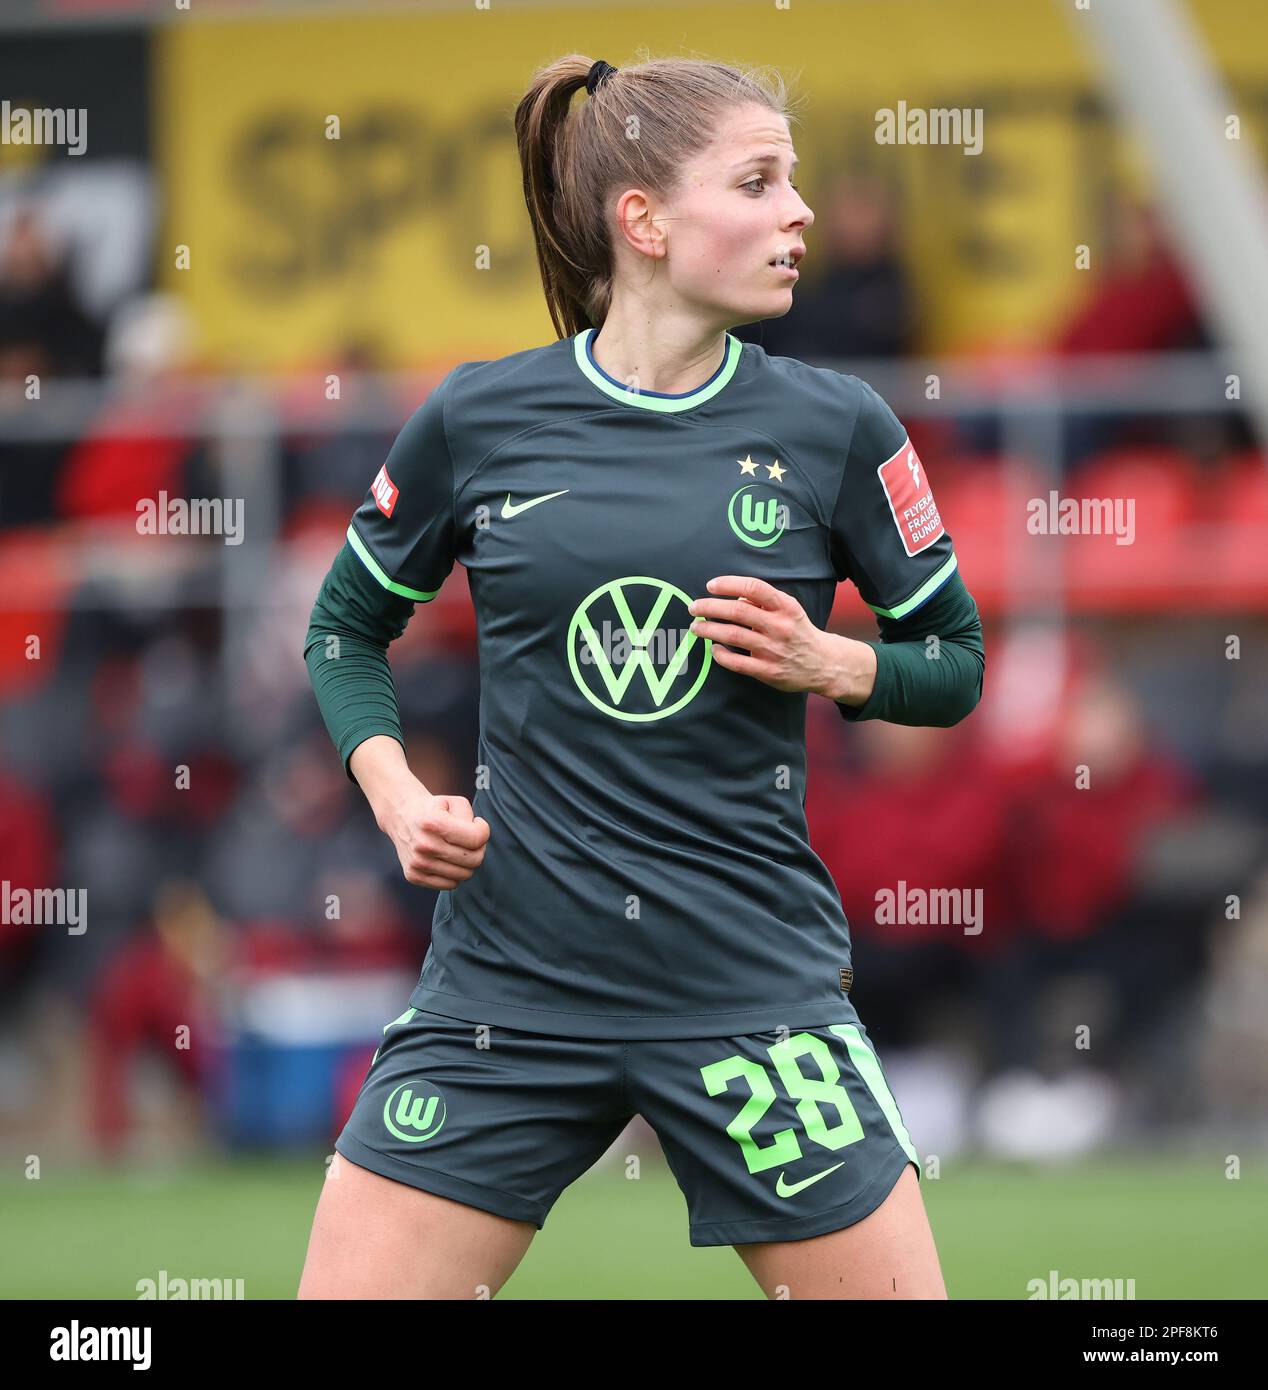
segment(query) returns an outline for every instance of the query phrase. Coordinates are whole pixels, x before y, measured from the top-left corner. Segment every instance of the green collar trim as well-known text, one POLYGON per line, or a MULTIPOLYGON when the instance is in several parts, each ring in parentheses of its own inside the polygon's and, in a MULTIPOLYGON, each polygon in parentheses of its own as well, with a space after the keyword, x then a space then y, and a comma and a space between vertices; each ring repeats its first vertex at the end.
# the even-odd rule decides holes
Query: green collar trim
POLYGON ((724 389, 735 374, 744 344, 728 332, 725 336, 727 345, 723 363, 711 378, 694 391, 680 394, 630 390, 603 371, 593 359, 590 346, 596 330, 587 327, 573 336, 574 355, 578 367, 586 378, 611 398, 627 405, 663 413, 676 413, 692 409, 711 399, 724 389))

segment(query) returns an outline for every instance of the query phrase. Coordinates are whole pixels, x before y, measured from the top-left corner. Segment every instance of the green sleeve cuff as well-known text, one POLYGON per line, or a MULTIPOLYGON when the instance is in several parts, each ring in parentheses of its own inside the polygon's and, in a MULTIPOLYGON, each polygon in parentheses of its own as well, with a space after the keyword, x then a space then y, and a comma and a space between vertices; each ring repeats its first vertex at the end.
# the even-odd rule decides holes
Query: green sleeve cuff
POLYGON ((874 688, 862 706, 849 706, 837 701, 841 716, 851 723, 874 718, 905 725, 948 727, 962 720, 974 709, 981 698, 985 661, 980 614, 958 572, 954 572, 938 592, 914 613, 899 621, 879 617, 880 640, 867 643, 877 652, 877 669, 874 688))
POLYGON ((877 667, 873 689, 864 703, 860 705, 848 705, 842 702, 836 702, 842 717, 851 722, 882 717, 881 711, 887 707, 893 695, 893 671, 889 652, 881 641, 867 641, 876 653, 877 667))

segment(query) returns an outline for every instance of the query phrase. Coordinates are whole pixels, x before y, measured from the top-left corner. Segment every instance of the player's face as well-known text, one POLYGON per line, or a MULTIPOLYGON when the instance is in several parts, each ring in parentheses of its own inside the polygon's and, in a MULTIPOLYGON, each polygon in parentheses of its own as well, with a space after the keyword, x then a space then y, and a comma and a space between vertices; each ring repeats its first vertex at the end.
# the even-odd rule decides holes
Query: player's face
POLYGON ((815 216, 794 185, 796 158, 786 120, 778 114, 756 104, 733 109, 724 120, 712 144, 687 166, 680 184, 665 209, 670 280, 675 292, 718 313, 728 326, 784 314, 789 310, 798 276, 795 266, 805 248, 804 236, 815 216))

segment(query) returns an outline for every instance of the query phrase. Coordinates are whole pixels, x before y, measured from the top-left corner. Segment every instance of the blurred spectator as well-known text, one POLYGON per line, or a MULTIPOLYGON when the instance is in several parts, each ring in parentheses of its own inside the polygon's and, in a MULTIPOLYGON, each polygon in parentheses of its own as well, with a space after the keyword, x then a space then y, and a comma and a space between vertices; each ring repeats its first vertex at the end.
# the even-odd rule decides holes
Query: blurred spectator
MULTIPOLYGON (((1122 192, 1115 194, 1110 206, 1108 242, 1103 253, 1094 246, 1089 293, 1058 333, 1052 347, 1059 356, 1076 357, 1082 354, 1143 353, 1211 348, 1193 290, 1178 258, 1173 254, 1160 213, 1154 205, 1122 192)), ((1136 416, 1071 416, 1066 423, 1065 468, 1073 467, 1092 454, 1123 445, 1184 442, 1200 454, 1213 456, 1245 436, 1235 417, 1220 415, 1189 421, 1136 416)))
MULTIPOLYGON (((212 829, 205 847, 204 881, 212 886, 215 906, 228 918, 242 922, 266 918, 286 922, 311 936, 331 931, 326 912, 332 882, 344 881, 354 902, 365 902, 364 873, 375 873, 380 881, 397 867, 391 844, 378 829, 363 800, 356 797, 323 727, 311 728, 301 740, 285 743, 262 761, 222 820, 212 829)), ((386 895, 374 904, 381 928, 403 944, 403 959, 422 958, 405 922, 392 911, 386 895)), ((355 929, 346 923, 338 930, 346 936, 355 929)))
POLYGON ((199 891, 190 884, 174 882, 159 888, 151 928, 136 935, 117 952, 94 985, 88 1008, 88 1045, 93 1136, 106 1156, 120 1153, 125 1143, 132 1120, 131 1083, 135 1061, 144 1050, 169 1062, 175 1077, 190 1095, 201 1102, 213 1062, 216 1024, 209 986, 226 965, 229 948, 222 926, 199 891))
POLYGON ((934 1001, 952 995, 973 965, 966 961, 966 945, 997 950, 1010 920, 1005 862, 1006 803, 1001 783, 983 771, 977 732, 970 723, 950 729, 905 727, 878 721, 859 725, 850 738, 864 760, 852 774, 831 771, 815 758, 806 803, 812 843, 835 879, 850 926, 855 982, 850 996, 871 1027, 882 1026, 886 1038, 899 1047, 918 1043, 926 1032, 939 1032, 939 1021, 930 1015, 934 1001), (965 923, 881 922, 877 894, 887 891, 902 899, 912 889, 924 894, 946 889, 981 893, 982 931, 965 934, 965 923))
POLYGON ((1136 885, 1132 876, 1144 834, 1186 806, 1194 792, 1181 768, 1147 734, 1135 696, 1107 674, 1085 674, 1068 695, 1063 724, 1049 765, 1025 790, 1010 819, 1017 848, 1033 845, 1043 851, 1038 857, 1018 857, 1017 899, 1031 932, 1052 941, 1070 941, 1094 935, 1109 915, 1127 901, 1136 885), (1087 767, 1087 786, 1077 785, 1076 770, 1087 767))
POLYGON ((23 382, 28 373, 43 376, 94 376, 100 374, 102 362, 102 330, 82 308, 71 285, 68 257, 53 241, 33 206, 14 217, 8 240, 0 251, 0 381, 23 382))
MULTIPOLYGON (((7 901, 12 892, 59 887, 55 833, 49 800, 38 788, 30 787, 0 769, 0 892, 7 901)), ((26 969, 35 956, 40 933, 51 928, 23 922, 11 922, 9 912, 0 912, 0 1003, 12 1003, 11 990, 18 989, 25 979, 26 969)))
MULTIPOLYGON (((328 402, 329 422, 310 433, 298 432, 285 442, 283 486, 291 505, 299 505, 313 498, 332 499, 350 513, 360 502, 390 450, 397 433, 412 410, 390 394, 379 374, 383 367, 372 344, 350 341, 332 364, 322 368, 323 375, 337 378, 339 398, 328 402), (363 423, 346 423, 356 415, 363 423)), ((306 413, 311 407, 311 386, 303 380, 294 389, 303 396, 295 404, 306 413)))
POLYGON ((156 895, 151 922, 117 948, 92 985, 87 1011, 93 1136, 106 1156, 121 1153, 134 1126, 132 1093, 136 1063, 144 1052, 166 1061, 196 1110, 204 1109, 223 1080, 222 1067, 233 1064, 226 1051, 233 1034, 225 1028, 243 989, 265 977, 331 971, 416 970, 422 961, 412 941, 402 933, 380 878, 371 870, 341 869, 321 873, 313 885, 334 908, 319 916, 316 930, 300 930, 285 921, 264 917, 248 923, 231 924, 217 914, 202 889, 189 880, 164 881, 156 895))
POLYGON ((198 394, 191 373, 195 363, 195 330, 188 312, 176 297, 156 293, 123 305, 111 322, 107 356, 116 390, 80 440, 71 449, 62 470, 56 505, 60 515, 77 518, 115 516, 135 523, 137 501, 166 491, 170 496, 190 495, 189 475, 204 464, 204 445, 186 436, 186 428, 199 409, 198 394))
MULTIPOLYGON (((1105 238, 1092 244, 1090 269, 1072 272, 1076 285, 1087 287, 1074 310, 1061 323, 1051 340, 1050 353, 1073 360, 1087 354, 1145 354, 1154 352, 1209 349, 1213 346, 1187 275, 1171 248, 1159 209, 1135 195, 1116 190, 1109 203, 1105 238)), ((1248 443, 1247 422, 1231 414, 1143 416, 1071 412, 1062 421, 1063 452, 1060 462, 1064 474, 1095 453, 1132 444, 1181 445, 1206 458, 1248 443)), ((956 418, 960 449, 990 455, 1006 448, 997 413, 961 414, 956 418)), ((1031 368, 1026 355, 1008 346, 996 356, 984 356, 978 364, 984 382, 1025 379, 1031 368)))
POLYGON ((1169 247, 1161 217, 1153 205, 1121 193, 1111 203, 1110 236, 1103 269, 1098 270, 1100 248, 1093 248, 1092 281, 1088 296, 1058 334, 1054 347, 1061 354, 1161 351, 1209 346, 1189 282, 1169 247))
POLYGON ((788 314, 736 330, 735 337, 761 345, 768 354, 792 356, 806 360, 851 357, 892 357, 910 351, 913 333, 912 311, 908 281, 896 247, 893 189, 874 178, 842 177, 829 187, 806 239, 807 253, 788 314))
MULTIPOLYGON (((10 384, 20 393, 15 408, 26 408, 27 377, 94 376, 101 372, 101 330, 82 307, 71 283, 69 261, 32 204, 16 212, 9 225, 9 234, 0 249, 0 396, 10 384)), ((47 521, 52 511, 51 500, 66 445, 60 440, 25 440, 17 444, 0 443, 0 524, 8 526, 47 521)))
POLYGON ((1003 955, 985 956, 976 963, 974 979, 994 1031, 994 1060, 1032 1066, 1071 1065, 1069 1030, 1051 1028, 1051 1006, 1073 978, 1095 981, 1099 1003, 1088 1002, 1081 1022, 1096 1023, 1100 1064, 1119 1062, 1140 1021, 1157 1011, 1164 991, 1185 984, 1185 971, 1177 967, 1177 943, 1167 940, 1167 921, 1149 901, 1150 883, 1145 870, 1151 838, 1201 804, 1197 786, 1161 743, 1149 737, 1135 696, 1107 672, 1085 671, 1074 679, 1065 702, 1062 721, 1047 758, 1012 780, 1004 860, 1011 880, 1009 895, 1018 915, 1017 929, 1003 955))

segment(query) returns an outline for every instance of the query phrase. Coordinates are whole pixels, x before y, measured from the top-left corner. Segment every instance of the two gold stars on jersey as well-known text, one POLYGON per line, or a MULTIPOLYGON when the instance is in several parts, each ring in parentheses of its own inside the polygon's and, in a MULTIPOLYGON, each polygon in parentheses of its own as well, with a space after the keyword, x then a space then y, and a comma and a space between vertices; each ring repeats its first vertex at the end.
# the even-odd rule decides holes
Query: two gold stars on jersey
MULTIPOLYGON (((751 455, 746 455, 745 460, 737 460, 741 470, 741 474, 756 477, 758 465, 751 459, 751 455)), ((773 464, 764 465, 768 470, 768 477, 777 481, 782 481, 785 470, 776 458, 773 464)))

